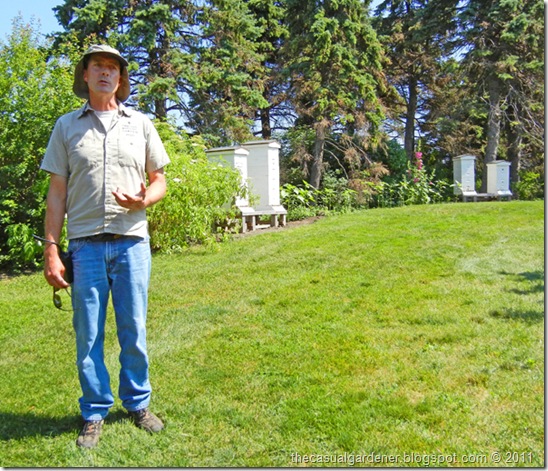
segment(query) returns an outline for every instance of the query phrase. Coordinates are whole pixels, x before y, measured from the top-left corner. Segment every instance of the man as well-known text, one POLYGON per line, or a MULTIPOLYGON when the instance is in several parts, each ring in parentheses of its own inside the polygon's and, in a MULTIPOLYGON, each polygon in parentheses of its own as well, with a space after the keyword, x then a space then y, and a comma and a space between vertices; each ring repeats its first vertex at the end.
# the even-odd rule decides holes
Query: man
MULTIPOLYGON (((73 260, 74 278, 72 285, 73 325, 76 333, 77 365, 82 394, 79 401, 84 426, 77 440, 79 446, 92 448, 97 445, 104 420, 114 403, 109 374, 104 362, 104 331, 108 300, 111 293, 115 315, 120 352, 119 396, 123 405, 138 426, 150 432, 163 430, 163 422, 148 409, 151 394, 146 343, 146 328, 147 294, 151 264, 151 257, 145 209, 163 198, 167 189, 163 168, 170 160, 152 123, 146 116, 122 105, 130 93, 127 62, 116 49, 103 45, 94 45, 87 50, 75 69, 73 90, 77 96, 88 100, 82 108, 61 117, 55 125, 41 168, 51 174, 45 222, 45 238, 58 244, 66 213, 69 250, 73 260)), ((44 274, 49 284, 59 289, 68 287, 56 244, 47 243, 44 252, 45 261, 44 274)))

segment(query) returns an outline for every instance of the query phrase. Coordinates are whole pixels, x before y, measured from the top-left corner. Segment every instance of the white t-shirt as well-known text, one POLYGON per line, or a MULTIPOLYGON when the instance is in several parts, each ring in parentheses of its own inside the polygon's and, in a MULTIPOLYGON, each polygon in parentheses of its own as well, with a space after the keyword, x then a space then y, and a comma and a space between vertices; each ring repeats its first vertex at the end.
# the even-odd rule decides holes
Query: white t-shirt
POLYGON ((101 111, 94 110, 95 113, 101 122, 104 128, 105 132, 108 132, 109 128, 116 113, 117 115, 117 110, 101 111))

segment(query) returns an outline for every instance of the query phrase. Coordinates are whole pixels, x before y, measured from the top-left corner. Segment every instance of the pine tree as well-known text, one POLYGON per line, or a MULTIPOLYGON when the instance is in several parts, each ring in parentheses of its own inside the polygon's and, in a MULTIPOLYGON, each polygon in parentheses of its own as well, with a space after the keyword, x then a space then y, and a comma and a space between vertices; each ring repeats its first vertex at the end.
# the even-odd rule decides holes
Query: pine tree
POLYGON ((472 81, 478 85, 478 92, 485 96, 488 104, 488 117, 486 127, 486 139, 482 191, 486 191, 486 164, 509 152, 508 156, 512 162, 512 182, 517 183, 522 160, 523 136, 527 135, 531 150, 541 152, 539 145, 544 127, 543 113, 544 43, 544 7, 538 0, 469 0, 461 15, 462 28, 464 32, 462 45, 468 49, 463 62, 472 81), (507 141, 507 149, 500 149, 502 137, 507 141))
POLYGON ((248 0, 248 6, 261 29, 261 33, 258 39, 258 47, 257 52, 261 54, 262 58, 261 76, 255 77, 262 82, 263 97, 268 105, 257 109, 257 118, 260 123, 260 133, 263 139, 271 139, 273 130, 284 129, 292 119, 292 110, 288 101, 288 83, 284 78, 282 71, 283 65, 280 52, 289 35, 285 21, 285 4, 276 0, 248 0))
POLYGON ((201 38, 197 56, 197 67, 196 71, 198 79, 189 93, 191 108, 189 125, 212 143, 225 145, 248 140, 252 137, 251 130, 258 109, 268 107, 268 102, 263 98, 264 89, 265 71, 263 65, 263 55, 259 50, 259 39, 264 30, 243 0, 213 0, 205 3, 196 19, 201 38))
POLYGON ((381 104, 378 98, 378 91, 382 83, 382 48, 370 23, 366 5, 358 0, 288 0, 286 18, 290 37, 284 46, 283 55, 287 76, 290 81, 290 98, 302 123, 312 127, 315 131, 314 151, 310 169, 309 183, 318 189, 322 178, 325 144, 327 136, 335 125, 347 126, 353 123, 362 123, 363 127, 379 126, 383 116, 381 104))
MULTIPOLYGON (((427 101, 435 84, 436 77, 442 72, 444 62, 453 52, 453 44, 451 38, 456 29, 457 0, 384 0, 376 9, 376 17, 374 23, 385 44, 391 67, 386 71, 390 81, 397 89, 405 104, 401 119, 404 127, 404 147, 409 160, 413 157, 416 147, 416 135, 422 130, 418 124, 420 120, 427 112, 427 101)), ((393 103, 393 107, 399 107, 397 103, 393 103)))

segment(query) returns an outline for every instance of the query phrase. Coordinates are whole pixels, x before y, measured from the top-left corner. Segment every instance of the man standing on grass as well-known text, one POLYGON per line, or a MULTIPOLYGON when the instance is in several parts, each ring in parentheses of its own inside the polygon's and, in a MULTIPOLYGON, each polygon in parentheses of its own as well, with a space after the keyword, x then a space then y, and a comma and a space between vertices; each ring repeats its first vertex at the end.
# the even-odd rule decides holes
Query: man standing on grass
MULTIPOLYGON (((72 286, 73 325, 76 333, 77 365, 82 394, 79 400, 84 426, 77 440, 79 446, 89 448, 97 446, 104 420, 114 403, 109 374, 104 361, 105 320, 110 292, 114 308, 120 352, 119 396, 123 405, 138 426, 150 432, 163 430, 163 422, 148 410, 151 390, 146 342, 147 295, 151 265, 151 255, 145 209, 163 198, 167 189, 163 168, 170 161, 153 123, 145 116, 122 105, 130 93, 127 62, 117 50, 105 45, 94 45, 87 50, 75 69, 73 90, 77 96, 89 100, 82 108, 61 117, 55 125, 41 168, 50 173, 45 224, 45 238, 59 244, 64 219, 67 214, 67 235, 74 268, 74 279, 72 286)), ((44 274, 49 284, 58 289, 69 287, 63 277, 64 269, 56 244, 47 243, 44 252, 45 261, 44 274)))

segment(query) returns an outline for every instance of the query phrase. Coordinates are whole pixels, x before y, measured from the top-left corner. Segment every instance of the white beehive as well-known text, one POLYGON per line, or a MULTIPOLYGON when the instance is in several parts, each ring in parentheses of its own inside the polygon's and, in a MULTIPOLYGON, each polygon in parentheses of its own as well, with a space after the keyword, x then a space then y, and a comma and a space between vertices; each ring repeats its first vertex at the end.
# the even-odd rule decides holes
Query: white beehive
POLYGON ((476 157, 472 155, 461 155, 453 158, 454 182, 454 194, 458 195, 462 195, 465 197, 472 196, 476 196, 477 194, 475 187, 475 163, 476 157))
POLYGON ((281 204, 280 197, 280 180, 279 157, 279 150, 281 147, 278 142, 265 140, 266 141, 253 141, 244 143, 243 147, 249 151, 247 163, 248 167, 248 175, 251 187, 251 193, 258 195, 258 200, 254 206, 255 210, 259 212, 286 213, 286 211, 281 204))
MULTIPOLYGON (((245 149, 241 147, 225 147, 221 148, 216 148, 205 151, 210 162, 222 165, 227 165, 238 170, 241 176, 242 185, 247 188, 248 184, 248 158, 249 152, 245 149)), ((244 213, 253 213, 253 209, 249 207, 249 200, 245 197, 238 197, 235 202, 236 206, 244 213)))
POLYGON ((506 161, 495 161, 487 163, 487 192, 498 197, 505 196, 512 196, 510 189, 510 167, 511 163, 506 161))

